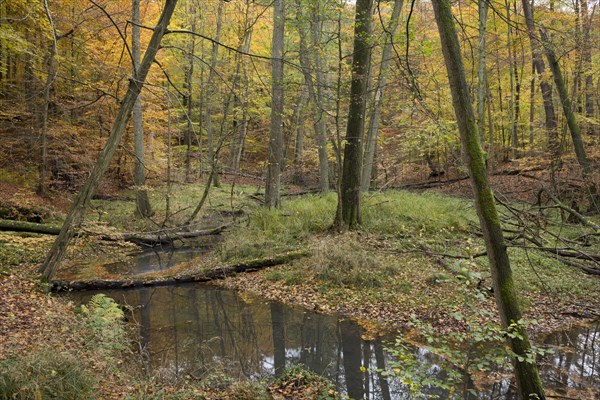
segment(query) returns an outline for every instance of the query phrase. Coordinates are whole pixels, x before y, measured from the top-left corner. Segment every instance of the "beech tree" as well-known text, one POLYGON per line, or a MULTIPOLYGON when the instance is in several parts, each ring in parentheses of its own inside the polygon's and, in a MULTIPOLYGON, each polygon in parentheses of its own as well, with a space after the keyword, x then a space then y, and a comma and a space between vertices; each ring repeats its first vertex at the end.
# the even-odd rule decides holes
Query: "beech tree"
POLYGON ((76 198, 50 251, 38 271, 48 279, 53 276, 59 264, 64 257, 67 248, 71 240, 83 221, 85 211, 90 201, 97 189, 104 173, 107 169, 121 140, 124 130, 130 118, 136 100, 143 86, 151 66, 159 49, 162 38, 167 31, 168 25, 178 0, 166 0, 161 13, 152 35, 150 41, 139 68, 129 81, 128 87, 115 120, 109 137, 105 146, 91 172, 76 198))
POLYGON ((475 115, 472 105, 461 56, 461 52, 449 0, 433 0, 433 6, 437 23, 452 96, 452 102, 456 117, 466 164, 470 174, 478 217, 483 234, 491 271, 494 294, 502 325, 505 329, 509 329, 515 333, 507 338, 512 351, 516 355, 513 359, 514 371, 519 392, 521 399, 533 399, 544 400, 545 396, 535 361, 525 361, 531 353, 531 348, 526 331, 522 323, 522 316, 515 291, 510 262, 493 194, 489 184, 484 155, 479 138, 475 115))

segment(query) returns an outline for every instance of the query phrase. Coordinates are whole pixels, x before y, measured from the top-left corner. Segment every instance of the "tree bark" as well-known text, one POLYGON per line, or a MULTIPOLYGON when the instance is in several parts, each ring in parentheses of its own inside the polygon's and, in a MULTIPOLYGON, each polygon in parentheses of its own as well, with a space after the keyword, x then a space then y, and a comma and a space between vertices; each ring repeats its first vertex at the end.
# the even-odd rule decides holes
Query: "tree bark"
POLYGON ((44 7, 51 30, 52 40, 48 57, 48 65, 46 82, 43 91, 43 100, 41 116, 41 135, 40 155, 39 178, 37 189, 37 194, 44 196, 47 192, 47 181, 48 161, 47 157, 48 143, 48 124, 50 97, 51 88, 56 77, 55 64, 57 53, 57 36, 55 27, 51 12, 49 8, 47 0, 44 0, 44 7))
MULTIPOLYGON (((433 5, 441 41, 456 116, 467 166, 470 172, 478 216, 483 233, 491 271, 495 297, 503 328, 513 327, 518 335, 508 339, 511 349, 517 357, 523 357, 532 352, 526 332, 521 324, 522 318, 517 299, 510 264, 494 199, 489 183, 482 149, 478 137, 475 116, 472 108, 462 60, 460 48, 450 5, 448 0, 433 0, 433 5)), ((513 362, 515 375, 521 399, 533 399, 544 400, 545 396, 537 368, 535 363, 522 362, 514 357, 513 362)))
POLYGON ((362 171, 361 188, 362 191, 368 191, 371 185, 372 177, 374 176, 373 171, 375 169, 375 159, 381 115, 384 93, 387 83, 387 75, 392 53, 394 36, 397 30, 400 18, 400 14, 403 4, 403 0, 395 0, 389 23, 384 34, 385 38, 380 67, 379 74, 375 90, 375 96, 372 107, 367 134, 366 142, 366 146, 362 171))
POLYGON ((551 157, 551 177, 553 182, 555 182, 555 175, 560 165, 560 148, 556 115, 552 97, 552 86, 545 76, 545 64, 543 58, 543 50, 536 32, 533 14, 533 6, 529 0, 522 0, 523 11, 527 27, 527 32, 530 39, 530 43, 532 50, 533 63, 539 77, 539 83, 542 95, 544 111, 545 111, 545 122, 548 139, 548 146, 551 157))
MULTIPOLYGON (((143 217, 147 217, 153 214, 147 191, 144 187, 146 177, 145 170, 145 145, 143 125, 141 94, 136 97, 133 109, 134 142, 135 160, 134 183, 136 187, 136 205, 137 213, 143 217)), ((132 44, 133 72, 134 79, 137 79, 137 72, 139 68, 140 60, 140 0, 132 0, 132 44)))
POLYGON ((485 142, 485 110, 486 106, 485 102, 486 98, 486 83, 487 85, 486 70, 486 32, 488 9, 489 7, 486 0, 478 0, 479 26, 478 59, 477 104, 477 120, 480 139, 482 146, 485 142))
POLYGON ((371 33, 373 0, 357 0, 354 30, 354 49, 352 63, 352 77, 350 93, 350 101, 345 141, 342 175, 340 189, 341 198, 338 204, 338 212, 336 212, 336 224, 339 230, 353 229, 361 223, 360 198, 364 131, 369 68, 371 53, 370 37, 371 33))
POLYGON ((283 129, 284 91, 283 87, 284 69, 283 57, 284 43, 285 9, 284 0, 274 0, 274 7, 273 16, 274 20, 272 46, 272 85, 271 118, 270 132, 268 148, 268 165, 265 195, 265 206, 269 208, 279 207, 280 203, 280 181, 281 169, 280 165, 282 161, 283 149, 283 129))
MULTIPOLYGON (((301 1, 297 0, 297 17, 300 49, 299 58, 312 107, 314 111, 313 120, 313 127, 317 140, 317 146, 319 161, 319 185, 322 192, 328 191, 330 187, 329 176, 329 165, 327 147, 327 131, 326 116, 324 110, 324 105, 323 90, 324 82, 323 73, 321 69, 321 60, 319 44, 319 32, 313 32, 311 49, 309 51, 308 39, 305 25, 306 17, 302 12, 304 5, 301 1), (313 70, 310 57, 311 52, 314 53, 313 59, 315 64, 315 72, 313 78, 313 70)), ((312 30, 320 30, 321 28, 315 19, 319 16, 312 5, 313 9, 311 13, 312 22, 311 25, 312 30)))
POLYGON ((60 233, 39 270, 48 280, 53 276, 59 263, 63 259, 67 246, 82 222, 86 208, 99 185, 102 177, 114 155, 132 111, 134 103, 142 88, 147 75, 158 51, 162 37, 167 32, 167 28, 177 2, 177 0, 166 0, 162 12, 154 30, 147 49, 136 75, 130 79, 128 88, 112 128, 111 133, 105 146, 84 185, 77 196, 66 218, 60 233))
MULTIPOLYGON (((191 181, 191 164, 193 139, 195 135, 192 116, 193 110, 193 81, 195 57, 195 49, 196 39, 195 35, 190 35, 187 52, 188 54, 187 66, 185 68, 185 81, 184 86, 186 90, 184 98, 184 104, 187 108, 185 137, 184 138, 184 143, 186 147, 185 166, 186 183, 191 181)), ((196 29, 197 13, 193 2, 188 3, 188 16, 191 16, 190 29, 194 33, 196 29)))

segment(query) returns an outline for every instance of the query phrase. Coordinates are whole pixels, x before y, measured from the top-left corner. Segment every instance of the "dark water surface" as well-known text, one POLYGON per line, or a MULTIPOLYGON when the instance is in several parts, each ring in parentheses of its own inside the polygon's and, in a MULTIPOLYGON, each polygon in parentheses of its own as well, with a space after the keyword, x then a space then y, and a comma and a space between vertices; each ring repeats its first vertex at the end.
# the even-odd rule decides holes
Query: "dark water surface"
MULTIPOLYGON (((362 339, 363 329, 352 321, 315 313, 209 285, 190 284, 178 286, 107 291, 103 292, 119 302, 133 307, 133 319, 139 324, 141 341, 149 354, 149 367, 155 372, 168 375, 202 377, 211 372, 222 371, 231 377, 256 379, 274 374, 292 365, 301 364, 308 369, 326 377, 336 384, 339 390, 354 399, 415 399, 400 382, 380 376, 374 369, 384 370, 389 367, 390 357, 385 350, 382 341, 367 341, 362 339)), ((600 366, 600 339, 599 326, 589 328, 575 328, 568 332, 553 335, 545 341, 550 346, 572 345, 572 351, 561 350, 542 364, 545 387, 560 388, 599 384, 600 366)), ((487 389, 474 398, 489 399, 516 399, 510 380, 506 380, 487 389)), ((436 356, 422 349, 415 348, 414 352, 430 376, 442 377, 444 372, 436 363, 436 356)), ((87 301, 93 292, 71 293, 79 302, 87 301)), ((428 393, 448 398, 448 393, 432 388, 428 393)))
MULTIPOLYGON (((148 369, 162 375, 200 378, 216 373, 222 373, 234 379, 258 379, 275 375, 287 367, 298 364, 331 380, 341 392, 353 399, 373 399, 382 400, 422 398, 410 393, 408 388, 396 379, 383 376, 375 370, 389 370, 393 359, 384 348, 393 340, 363 340, 363 328, 352 321, 329 315, 324 315, 245 294, 204 284, 188 284, 151 288, 143 288, 103 291, 118 302, 131 308, 132 312, 130 316, 140 329, 140 341, 148 356, 148 369)), ((556 354, 543 358, 540 367, 545 387, 567 395, 567 388, 600 387, 600 322, 590 327, 578 327, 548 336, 542 345, 555 348, 556 354)), ((181 262, 188 261, 201 254, 214 243, 204 241, 192 248, 163 251, 147 250, 124 262, 105 264, 109 272, 130 277, 146 272, 166 270, 181 262)), ((427 350, 414 347, 412 352, 427 377, 443 379, 446 373, 440 366, 439 358, 427 350)), ((469 399, 517 399, 512 382, 507 378, 483 390, 469 399)), ((95 292, 72 292, 68 296, 78 303, 86 303, 95 292)), ((437 388, 423 390, 426 394, 449 398, 449 394, 437 388)))

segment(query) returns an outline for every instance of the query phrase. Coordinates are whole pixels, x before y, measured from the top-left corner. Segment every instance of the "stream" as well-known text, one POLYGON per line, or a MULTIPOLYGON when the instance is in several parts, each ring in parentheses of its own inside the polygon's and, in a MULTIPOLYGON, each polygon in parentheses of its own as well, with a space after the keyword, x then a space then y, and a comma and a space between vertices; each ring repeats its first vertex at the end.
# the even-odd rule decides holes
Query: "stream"
MULTIPOLYGON (((301 364, 306 368, 331 380, 341 392, 353 399, 391 400, 415 398, 408 388, 396 379, 383 376, 374 370, 387 370, 393 357, 385 350, 391 340, 363 340, 363 328, 353 321, 334 316, 320 314, 247 294, 204 284, 187 284, 162 287, 101 291, 122 304, 132 308, 130 317, 139 327, 140 343, 148 354, 148 368, 154 373, 174 377, 190 376, 194 378, 221 377, 256 380, 276 374, 289 366, 301 364)), ((566 388, 600 385, 600 323, 588 327, 577 327, 548 336, 543 344, 557 348, 555 355, 546 356, 540 366, 545 387, 564 394, 566 388)), ((179 255, 160 259, 164 256, 156 252, 153 258, 148 252, 137 259, 135 271, 120 271, 129 274, 145 269, 159 269, 171 267, 176 259, 189 259, 192 255, 189 251, 181 250, 179 255)), ((428 377, 442 379, 447 372, 438 365, 439 358, 426 350, 414 347, 412 351, 428 377)), ((482 390, 472 399, 516 399, 512 382, 507 377, 498 383, 482 390)), ((69 296, 77 303, 86 303, 95 292, 71 292, 69 296)), ((449 393, 437 388, 424 388, 423 393, 448 398, 449 393)))

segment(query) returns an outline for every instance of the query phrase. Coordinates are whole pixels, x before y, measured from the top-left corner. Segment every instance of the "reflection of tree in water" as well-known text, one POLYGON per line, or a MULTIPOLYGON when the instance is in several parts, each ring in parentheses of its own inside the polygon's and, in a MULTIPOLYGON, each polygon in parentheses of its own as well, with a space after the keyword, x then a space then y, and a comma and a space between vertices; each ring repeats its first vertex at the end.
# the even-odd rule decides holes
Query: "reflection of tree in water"
MULTIPOLYGON (((338 321, 337 317, 318 314, 276 303, 267 303, 258 298, 243 298, 234 292, 201 285, 183 285, 178 287, 144 288, 106 293, 121 303, 133 306, 135 320, 140 326, 140 339, 142 347, 148 350, 151 370, 179 377, 186 374, 200 378, 207 372, 217 370, 236 378, 241 376, 253 378, 277 372, 294 364, 302 364, 308 369, 333 381, 340 391, 352 398, 385 400, 412 399, 400 382, 375 373, 375 369, 386 370, 391 359, 380 341, 368 342, 361 339, 362 329, 352 321, 338 321)), ((600 386, 600 340, 599 325, 588 328, 578 328, 549 339, 545 343, 556 346, 570 342, 577 349, 573 352, 562 350, 548 359, 544 372, 547 387, 557 389, 561 387, 600 386)), ((438 358, 426 350, 415 348, 413 354, 430 376, 443 378, 445 373, 438 358)), ((495 398, 507 400, 515 398, 510 379, 504 379, 476 398, 495 398)), ((426 389, 427 393, 447 398, 448 393, 440 389, 426 389)), ((93 293, 88 293, 81 300, 86 302, 93 293)))

